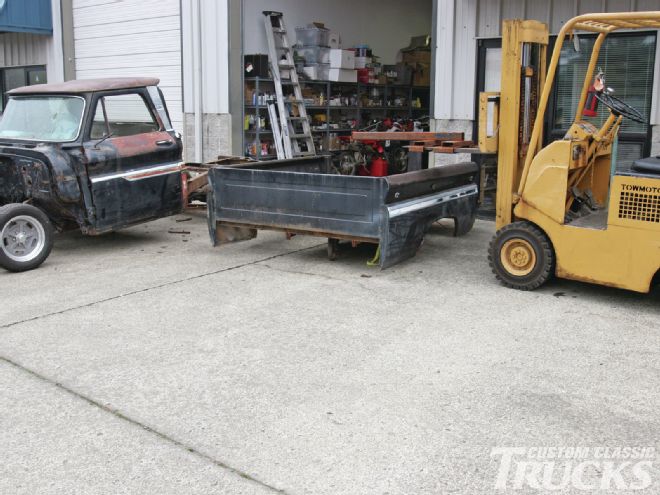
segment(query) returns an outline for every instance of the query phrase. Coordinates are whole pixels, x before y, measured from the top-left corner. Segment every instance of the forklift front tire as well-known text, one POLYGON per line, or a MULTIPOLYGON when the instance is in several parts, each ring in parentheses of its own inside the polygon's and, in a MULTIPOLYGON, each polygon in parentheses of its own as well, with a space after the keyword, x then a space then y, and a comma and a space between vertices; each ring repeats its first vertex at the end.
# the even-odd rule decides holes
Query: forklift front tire
POLYGON ((538 288, 554 275, 555 265, 555 253, 551 242, 543 231, 530 222, 521 221, 510 224, 499 230, 490 243, 489 258, 491 268, 496 277, 507 287, 525 291, 533 290, 538 288))
POLYGON ((54 241, 54 230, 50 221, 44 212, 30 204, 7 204, 0 208, 0 267, 13 272, 21 272, 34 269, 41 265, 48 257, 52 249, 54 241))

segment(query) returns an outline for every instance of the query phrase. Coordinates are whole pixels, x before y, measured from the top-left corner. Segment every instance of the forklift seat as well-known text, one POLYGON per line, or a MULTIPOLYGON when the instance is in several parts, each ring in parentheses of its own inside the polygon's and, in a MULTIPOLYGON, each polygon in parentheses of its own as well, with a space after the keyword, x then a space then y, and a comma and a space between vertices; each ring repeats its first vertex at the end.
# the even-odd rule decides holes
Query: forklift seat
POLYGON ((648 157, 650 158, 645 158, 634 161, 632 166, 632 170, 640 173, 656 175, 660 175, 660 157, 648 157))

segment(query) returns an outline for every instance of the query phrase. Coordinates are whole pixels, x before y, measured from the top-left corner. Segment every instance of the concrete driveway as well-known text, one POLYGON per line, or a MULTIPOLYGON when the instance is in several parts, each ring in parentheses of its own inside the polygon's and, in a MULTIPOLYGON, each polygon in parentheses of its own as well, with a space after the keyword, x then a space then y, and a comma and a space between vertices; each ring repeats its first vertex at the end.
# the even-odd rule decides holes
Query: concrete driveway
MULTIPOLYGON (((23 274, 0 273, 0 493, 5 494, 434 494, 494 494, 502 456, 491 455, 496 447, 639 447, 660 449, 660 292, 644 295, 558 280, 535 292, 525 293, 501 288, 491 275, 484 253, 494 225, 480 221, 470 235, 454 240, 443 227, 435 227, 415 259, 384 271, 366 267, 370 251, 349 249, 334 263, 326 260, 325 240, 266 233, 249 242, 216 249, 210 248, 203 216, 196 214, 156 222, 102 238, 84 238, 77 234, 61 236, 51 257, 41 269, 23 274), (170 228, 191 234, 167 233, 170 228)), ((635 493, 660 492, 660 458, 644 471, 651 482, 635 493)), ((513 467, 504 487, 511 493, 539 493, 529 478, 517 485, 513 467)), ((598 482, 603 475, 596 464, 584 479, 598 482)), ((574 479, 561 493, 583 493, 574 479)), ((635 477, 625 472, 627 489, 635 477)))

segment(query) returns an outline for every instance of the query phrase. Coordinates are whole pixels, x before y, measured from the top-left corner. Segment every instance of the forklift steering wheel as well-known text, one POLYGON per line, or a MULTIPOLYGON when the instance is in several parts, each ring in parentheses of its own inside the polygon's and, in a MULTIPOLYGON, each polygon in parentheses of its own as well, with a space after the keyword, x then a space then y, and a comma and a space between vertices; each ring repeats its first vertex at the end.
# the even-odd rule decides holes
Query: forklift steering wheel
POLYGON ((615 116, 621 115, 626 118, 640 123, 647 124, 646 120, 642 114, 636 109, 632 107, 610 93, 604 92, 596 93, 596 98, 607 107, 610 109, 615 116))

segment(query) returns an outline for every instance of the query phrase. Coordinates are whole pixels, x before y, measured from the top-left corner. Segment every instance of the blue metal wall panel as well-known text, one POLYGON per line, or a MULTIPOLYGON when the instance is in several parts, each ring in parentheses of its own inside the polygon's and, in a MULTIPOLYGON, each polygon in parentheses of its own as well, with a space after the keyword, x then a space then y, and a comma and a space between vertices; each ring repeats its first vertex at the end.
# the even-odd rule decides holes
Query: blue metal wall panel
POLYGON ((19 32, 39 34, 52 34, 53 30, 51 4, 51 0, 0 0, 0 32, 19 32))

